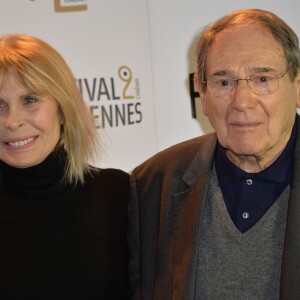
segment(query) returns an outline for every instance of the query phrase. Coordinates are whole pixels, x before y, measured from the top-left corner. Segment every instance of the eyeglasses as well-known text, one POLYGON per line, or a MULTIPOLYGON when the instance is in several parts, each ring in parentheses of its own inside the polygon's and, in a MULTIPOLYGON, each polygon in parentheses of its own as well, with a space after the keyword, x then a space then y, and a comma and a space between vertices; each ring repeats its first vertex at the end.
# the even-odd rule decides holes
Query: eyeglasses
POLYGON ((272 74, 254 74, 247 78, 243 78, 237 79, 227 76, 210 76, 208 81, 202 81, 202 83, 207 84, 207 87, 212 94, 216 97, 225 97, 231 94, 233 90, 237 87, 239 81, 245 80, 249 88, 255 93, 259 95, 265 95, 275 93, 278 89, 279 83, 279 79, 283 77, 287 74, 289 68, 281 75, 279 76, 272 74))

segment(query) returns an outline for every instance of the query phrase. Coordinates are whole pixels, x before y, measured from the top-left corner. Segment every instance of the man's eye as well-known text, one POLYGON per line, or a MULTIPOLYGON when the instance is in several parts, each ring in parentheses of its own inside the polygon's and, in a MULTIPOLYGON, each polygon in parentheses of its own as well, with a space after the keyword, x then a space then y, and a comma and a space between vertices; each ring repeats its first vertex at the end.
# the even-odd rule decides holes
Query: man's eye
POLYGON ((220 83, 221 86, 228 86, 229 85, 229 81, 227 80, 222 80, 220 83))
POLYGON ((216 86, 221 87, 227 87, 232 85, 232 81, 229 79, 220 79, 215 82, 216 86))
POLYGON ((272 76, 264 75, 257 75, 259 76, 255 76, 252 80, 257 83, 268 83, 272 78, 272 76))
POLYGON ((257 79, 261 82, 267 82, 268 81, 268 77, 264 76, 261 76, 257 79))

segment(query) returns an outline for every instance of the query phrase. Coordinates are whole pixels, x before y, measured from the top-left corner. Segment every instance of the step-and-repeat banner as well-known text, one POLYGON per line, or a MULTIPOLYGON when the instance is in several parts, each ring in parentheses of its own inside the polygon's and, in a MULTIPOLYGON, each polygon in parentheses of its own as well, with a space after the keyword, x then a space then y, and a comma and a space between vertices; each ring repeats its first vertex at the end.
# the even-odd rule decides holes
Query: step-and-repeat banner
POLYGON ((146 0, 2 0, 1 4, 0 17, 0 33, 22 33, 37 36, 54 46, 63 56, 73 71, 85 100, 95 118, 102 145, 98 165, 102 167, 116 167, 129 171, 136 165, 157 151, 153 88, 152 80, 148 13, 146 0))
POLYGON ((151 30, 151 43, 153 74, 153 82, 155 90, 155 111, 157 126, 157 139, 158 149, 163 149, 171 145, 196 136, 212 131, 207 118, 202 114, 199 97, 190 80, 190 75, 196 71, 196 46, 199 33, 205 25, 234 10, 246 8, 256 8, 268 10, 276 14, 284 20, 300 35, 300 24, 299 20, 300 0, 225 0, 148 0, 150 21, 149 25, 151 30))
POLYGON ((233 10, 252 7, 270 10, 282 17, 299 35, 300 31, 299 17, 300 5, 299 0, 270 0, 266 1, 250 0, 229 0, 225 1, 213 0, 97 0, 2 0, 0 15, 0 34, 13 33, 22 33, 37 36, 54 46, 63 55, 73 72, 86 102, 95 118, 102 143, 101 154, 97 163, 100 167, 116 167, 128 171, 158 151, 178 142, 203 134, 212 130, 207 120, 202 114, 198 95, 190 79, 196 68, 195 55, 197 39, 200 30, 208 23, 233 10))

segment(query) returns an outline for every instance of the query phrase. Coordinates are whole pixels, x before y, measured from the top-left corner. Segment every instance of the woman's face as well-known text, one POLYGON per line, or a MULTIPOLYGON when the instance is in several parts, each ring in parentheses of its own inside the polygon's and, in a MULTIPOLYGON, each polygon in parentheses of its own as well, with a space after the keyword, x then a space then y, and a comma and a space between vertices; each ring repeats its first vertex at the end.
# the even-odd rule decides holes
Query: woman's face
POLYGON ((13 76, 9 76, 6 80, 4 85, 0 92, 0 159, 9 165, 19 168, 25 168, 39 164, 54 150, 60 138, 61 118, 59 107, 57 102, 53 97, 44 95, 36 95, 26 88, 22 86, 15 80, 13 76))

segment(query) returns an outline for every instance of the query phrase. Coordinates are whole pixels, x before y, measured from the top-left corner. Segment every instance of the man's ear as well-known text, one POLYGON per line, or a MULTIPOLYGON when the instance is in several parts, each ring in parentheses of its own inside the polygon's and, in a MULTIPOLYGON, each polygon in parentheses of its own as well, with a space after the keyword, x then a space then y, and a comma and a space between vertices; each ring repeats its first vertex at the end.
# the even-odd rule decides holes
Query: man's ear
POLYGON ((194 82, 200 95, 200 97, 202 108, 203 113, 207 116, 206 109, 206 92, 205 88, 200 80, 197 75, 197 73, 195 73, 194 76, 194 82))
POLYGON ((297 86, 297 106, 299 110, 300 108, 300 70, 299 68, 295 79, 297 86))

